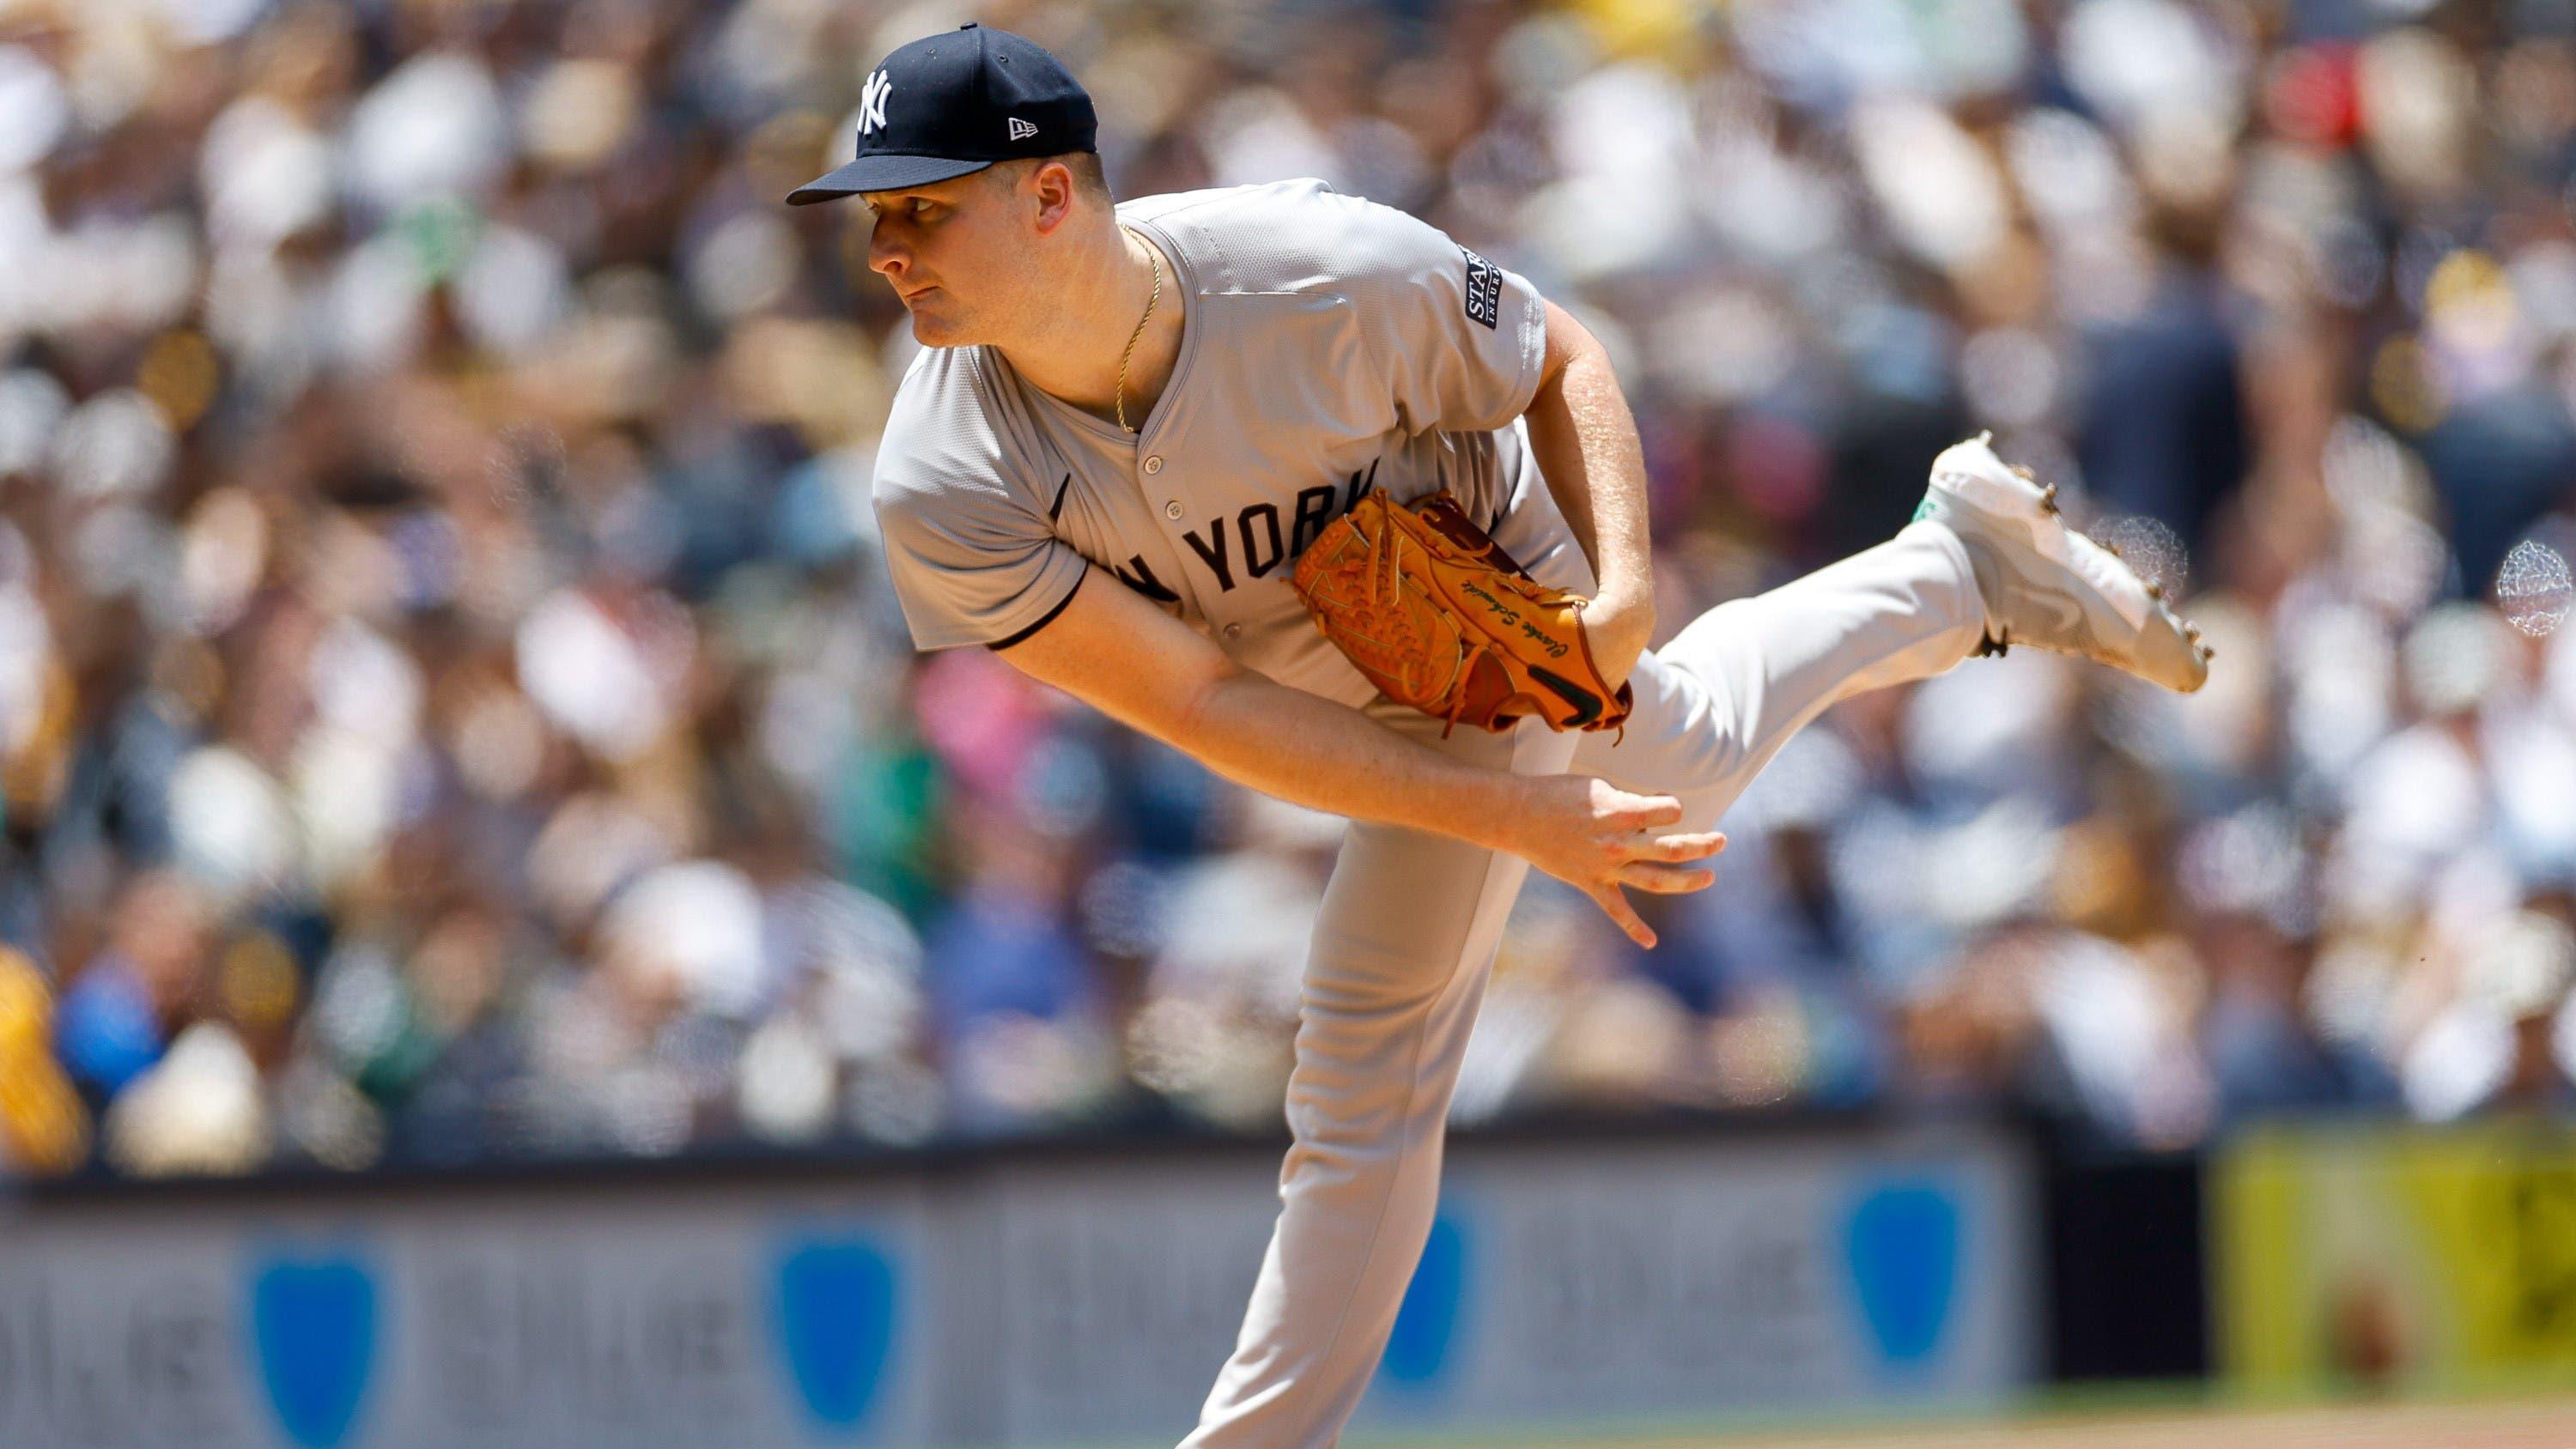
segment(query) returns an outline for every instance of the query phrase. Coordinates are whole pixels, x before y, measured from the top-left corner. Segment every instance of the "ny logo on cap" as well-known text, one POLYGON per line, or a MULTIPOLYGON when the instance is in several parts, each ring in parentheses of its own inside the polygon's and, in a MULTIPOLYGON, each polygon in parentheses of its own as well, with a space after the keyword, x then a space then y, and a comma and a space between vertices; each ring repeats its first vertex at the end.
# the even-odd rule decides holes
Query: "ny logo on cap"
POLYGON ((863 135, 871 133, 886 124, 885 104, 892 85, 882 69, 872 73, 865 83, 859 117, 859 133, 863 135))
POLYGON ((1015 142, 1035 135, 1038 129, 1034 124, 1016 117, 1008 117, 1007 124, 1008 140, 1015 142))

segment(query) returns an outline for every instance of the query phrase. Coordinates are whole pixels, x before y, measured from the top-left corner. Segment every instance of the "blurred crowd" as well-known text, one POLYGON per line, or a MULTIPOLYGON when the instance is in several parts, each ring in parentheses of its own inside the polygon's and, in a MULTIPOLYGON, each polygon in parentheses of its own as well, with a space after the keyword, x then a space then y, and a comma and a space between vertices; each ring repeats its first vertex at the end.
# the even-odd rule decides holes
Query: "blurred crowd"
POLYGON ((1579 896, 1534 881, 1509 936, 1456 1105, 1464 1120, 1563 1106, 2037 1110, 2107 1142, 2184 1146, 2266 1112, 2353 1111, 2434 1119, 2568 1104, 2576 1046, 2576 643, 2562 630, 2576 530, 2576 3, 2409 0, 1667 0, 877 4, 832 0, 0 0, 0 1160, 21 1171, 226 1172, 944 1139, 1148 1121, 1276 1130, 1305 936, 1341 825, 1240 791, 970 651, 915 657, 879 566, 868 499, 874 440, 913 342, 865 257, 863 207, 783 208, 783 193, 848 153, 862 79, 888 47, 974 17, 1055 48, 1098 97, 1107 172, 1121 196, 1305 175, 1419 212, 1577 311, 1612 348, 1646 436, 1667 628, 1893 533, 1939 446, 1983 427, 2181 598, 2218 648, 2211 686, 2184 700, 2027 650, 1846 704, 1798 740, 1734 811, 1715 889, 1651 905, 1666 945, 1636 953, 1579 896))

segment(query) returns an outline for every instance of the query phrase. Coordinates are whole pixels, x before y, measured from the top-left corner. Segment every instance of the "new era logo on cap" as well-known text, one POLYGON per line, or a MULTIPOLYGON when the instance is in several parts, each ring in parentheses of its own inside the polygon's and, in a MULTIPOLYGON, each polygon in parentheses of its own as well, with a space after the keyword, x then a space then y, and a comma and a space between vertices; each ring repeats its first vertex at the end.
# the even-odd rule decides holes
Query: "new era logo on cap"
POLYGON ((910 42, 889 54, 865 80, 855 118, 856 158, 789 196, 790 204, 929 185, 984 169, 999 161, 1096 150, 1097 118, 1089 97, 1055 58, 1028 40, 1008 32, 971 24, 910 42), (901 107, 889 107, 889 97, 898 89, 905 96, 901 107))

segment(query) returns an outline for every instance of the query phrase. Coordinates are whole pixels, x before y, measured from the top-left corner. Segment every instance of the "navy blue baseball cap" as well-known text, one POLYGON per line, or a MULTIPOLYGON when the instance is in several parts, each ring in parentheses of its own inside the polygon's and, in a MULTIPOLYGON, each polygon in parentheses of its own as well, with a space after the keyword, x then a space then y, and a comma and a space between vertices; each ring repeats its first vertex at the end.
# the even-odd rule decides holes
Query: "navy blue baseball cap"
POLYGON ((864 192, 921 186, 982 170, 1002 160, 1096 150, 1097 120, 1091 97, 1046 50, 1016 34, 969 23, 958 29, 914 41, 894 50, 866 80, 860 108, 856 159, 789 194, 788 204, 803 205, 864 192))

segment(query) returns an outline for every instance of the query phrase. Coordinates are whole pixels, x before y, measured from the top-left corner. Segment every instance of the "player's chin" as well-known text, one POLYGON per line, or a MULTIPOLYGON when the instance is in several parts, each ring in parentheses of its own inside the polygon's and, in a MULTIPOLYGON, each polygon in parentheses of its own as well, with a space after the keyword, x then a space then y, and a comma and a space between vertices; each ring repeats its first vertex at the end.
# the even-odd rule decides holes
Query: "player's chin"
POLYGON ((974 340, 958 318, 933 304, 916 305, 911 312, 912 328, 916 341, 925 346, 946 347, 965 345, 974 340))

